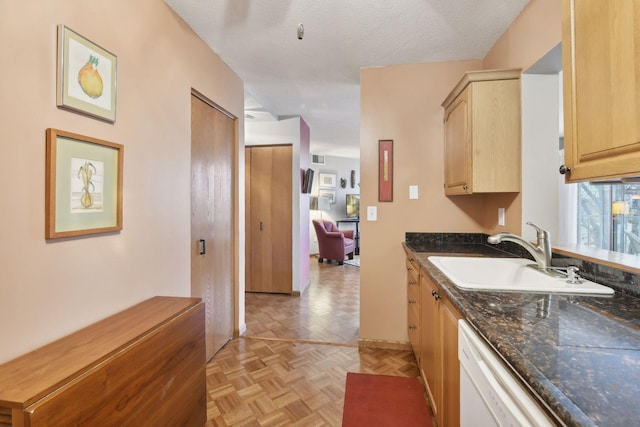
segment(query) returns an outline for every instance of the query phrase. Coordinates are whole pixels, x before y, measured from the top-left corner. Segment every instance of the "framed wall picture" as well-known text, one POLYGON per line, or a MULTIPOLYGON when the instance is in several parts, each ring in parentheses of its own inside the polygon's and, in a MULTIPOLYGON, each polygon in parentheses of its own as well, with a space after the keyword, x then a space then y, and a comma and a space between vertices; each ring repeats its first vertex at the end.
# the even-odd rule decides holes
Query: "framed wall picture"
POLYGON ((314 173, 315 173, 313 169, 308 168, 303 172, 302 183, 302 193, 311 193, 311 191, 313 183, 314 173))
POLYGON ((336 202, 336 191, 334 190, 324 190, 320 189, 318 193, 318 197, 323 197, 328 199, 330 204, 335 204, 336 202))
POLYGON ((335 188, 336 186, 337 178, 337 174, 319 172, 319 187, 324 188, 335 188))
POLYGON ((45 237, 49 239, 118 231, 122 229, 122 208, 123 146, 118 144, 51 128, 46 130, 46 177, 45 200, 45 237))
POLYGON ((114 123, 116 119, 116 95, 117 59, 115 55, 63 25, 59 25, 58 29, 57 88, 57 105, 62 108, 78 112, 109 122, 114 123))
POLYGON ((393 202, 393 140, 379 140, 379 202, 393 202))

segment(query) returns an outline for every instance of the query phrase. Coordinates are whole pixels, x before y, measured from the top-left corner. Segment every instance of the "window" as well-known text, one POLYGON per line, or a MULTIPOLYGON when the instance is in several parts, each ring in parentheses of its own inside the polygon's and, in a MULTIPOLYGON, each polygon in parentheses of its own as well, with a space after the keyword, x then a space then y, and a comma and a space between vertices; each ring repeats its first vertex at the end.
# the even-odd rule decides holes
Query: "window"
POLYGON ((577 243, 593 248, 630 254, 640 254, 640 184, 633 183, 607 184, 579 183, 577 188, 578 193, 577 226, 577 243))

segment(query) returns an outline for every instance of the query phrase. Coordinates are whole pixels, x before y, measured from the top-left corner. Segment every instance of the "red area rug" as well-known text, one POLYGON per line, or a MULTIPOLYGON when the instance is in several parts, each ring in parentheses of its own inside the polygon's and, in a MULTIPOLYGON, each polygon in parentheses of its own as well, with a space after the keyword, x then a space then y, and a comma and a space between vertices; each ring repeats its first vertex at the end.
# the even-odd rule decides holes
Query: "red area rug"
POLYGON ((353 373, 347 373, 343 420, 342 427, 371 427, 376 426, 411 427, 426 426, 431 427, 431 416, 424 397, 421 385, 417 378, 402 377, 353 373))

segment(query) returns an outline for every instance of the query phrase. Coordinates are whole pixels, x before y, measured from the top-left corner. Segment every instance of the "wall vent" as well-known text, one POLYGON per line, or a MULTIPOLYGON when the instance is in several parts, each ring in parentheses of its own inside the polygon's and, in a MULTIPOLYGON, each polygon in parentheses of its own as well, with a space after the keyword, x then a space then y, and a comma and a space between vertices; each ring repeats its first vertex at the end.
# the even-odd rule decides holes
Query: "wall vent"
POLYGON ((325 165, 325 156, 312 154, 312 163, 314 164, 325 165))

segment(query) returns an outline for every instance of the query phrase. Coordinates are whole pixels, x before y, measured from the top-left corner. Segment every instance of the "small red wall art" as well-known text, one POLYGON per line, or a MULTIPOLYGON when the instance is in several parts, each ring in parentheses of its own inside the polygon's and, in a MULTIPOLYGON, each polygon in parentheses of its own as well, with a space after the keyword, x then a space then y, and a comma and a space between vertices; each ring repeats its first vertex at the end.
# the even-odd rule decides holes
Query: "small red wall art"
POLYGON ((393 140, 379 140, 379 202, 393 202, 393 140))

